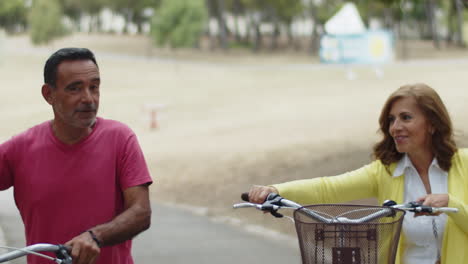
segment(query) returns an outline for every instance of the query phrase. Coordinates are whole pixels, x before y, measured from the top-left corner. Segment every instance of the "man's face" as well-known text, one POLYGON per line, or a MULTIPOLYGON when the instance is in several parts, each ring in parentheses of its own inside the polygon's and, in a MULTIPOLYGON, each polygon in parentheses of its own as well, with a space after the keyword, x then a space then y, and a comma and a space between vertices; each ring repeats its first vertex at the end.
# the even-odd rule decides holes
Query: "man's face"
POLYGON ((54 112, 56 121, 75 128, 85 128, 90 127, 95 123, 97 111, 99 106, 100 86, 100 77, 98 67, 90 60, 74 60, 70 61, 64 61, 59 64, 57 71, 57 75, 55 88, 50 87, 50 99, 46 100, 52 105, 54 112))

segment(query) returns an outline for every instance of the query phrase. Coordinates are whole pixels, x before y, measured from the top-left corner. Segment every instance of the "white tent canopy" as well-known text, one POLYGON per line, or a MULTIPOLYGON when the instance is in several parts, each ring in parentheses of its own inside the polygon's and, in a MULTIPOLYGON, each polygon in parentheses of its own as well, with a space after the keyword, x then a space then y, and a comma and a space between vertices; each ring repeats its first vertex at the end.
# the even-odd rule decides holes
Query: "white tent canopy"
POLYGON ((332 17, 325 23, 325 30, 327 34, 336 35, 359 34, 365 33, 366 29, 355 4, 350 2, 344 4, 342 8, 332 17))

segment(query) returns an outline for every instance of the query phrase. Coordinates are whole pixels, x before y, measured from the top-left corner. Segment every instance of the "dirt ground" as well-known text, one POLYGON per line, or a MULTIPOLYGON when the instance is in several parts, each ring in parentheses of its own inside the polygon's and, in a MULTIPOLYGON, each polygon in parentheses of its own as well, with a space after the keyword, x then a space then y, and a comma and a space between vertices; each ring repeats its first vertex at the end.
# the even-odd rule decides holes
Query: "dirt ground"
POLYGON ((74 35, 45 47, 32 48, 25 37, 9 38, 2 42, 0 63, 0 143, 25 129, 52 117, 51 109, 43 100, 40 94, 43 64, 48 56, 58 48, 68 46, 86 46, 95 51, 101 69, 102 87, 100 116, 121 121, 129 125, 137 133, 155 181, 152 190, 153 198, 161 202, 188 205, 198 208, 206 208, 202 212, 213 217, 244 218, 270 226, 277 226, 277 222, 269 220, 256 212, 234 212, 230 206, 239 200, 239 194, 254 184, 269 184, 288 180, 336 174, 357 168, 370 160, 371 145, 380 137, 376 132, 380 108, 388 95, 400 86, 407 83, 424 82, 435 88, 444 100, 452 116, 458 138, 463 139, 468 128, 467 112, 468 51, 435 51, 426 44, 414 47, 416 60, 400 61, 378 67, 364 66, 325 66, 314 63, 318 60, 302 54, 263 54, 257 57, 250 54, 212 54, 183 51, 176 53, 150 48, 148 40, 136 37, 98 36, 74 35), (156 111, 158 129, 150 129, 152 108, 156 111))

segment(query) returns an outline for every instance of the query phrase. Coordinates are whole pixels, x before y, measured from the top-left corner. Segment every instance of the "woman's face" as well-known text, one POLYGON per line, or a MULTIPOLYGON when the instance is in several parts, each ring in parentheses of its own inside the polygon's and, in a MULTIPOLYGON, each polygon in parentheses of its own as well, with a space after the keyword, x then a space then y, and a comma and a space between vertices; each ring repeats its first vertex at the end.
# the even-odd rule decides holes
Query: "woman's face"
POLYGON ((395 143, 397 151, 401 153, 406 153, 411 156, 416 154, 427 152, 431 152, 431 139, 433 131, 433 128, 413 97, 405 97, 399 99, 394 102, 390 110, 389 117, 389 132, 395 143))

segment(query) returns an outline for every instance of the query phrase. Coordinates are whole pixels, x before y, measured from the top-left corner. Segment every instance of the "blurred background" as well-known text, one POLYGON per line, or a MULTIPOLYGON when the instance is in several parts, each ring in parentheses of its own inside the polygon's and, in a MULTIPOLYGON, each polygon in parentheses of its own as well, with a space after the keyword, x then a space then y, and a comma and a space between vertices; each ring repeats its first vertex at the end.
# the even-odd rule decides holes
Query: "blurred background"
MULTIPOLYGON (((452 49, 465 47, 466 35, 465 22, 467 2, 462 0, 439 1, 435 0, 357 0, 353 1, 331 0, 177 0, 170 1, 166 0, 2 0, 0 4, 0 25, 10 35, 27 34, 34 45, 42 45, 50 43, 55 39, 79 33, 145 37, 152 42, 146 48, 149 56, 153 45, 170 49, 187 48, 205 52, 250 51, 258 53, 273 52, 298 52, 304 55, 317 56, 320 48, 320 39, 323 35, 332 33, 325 30, 326 23, 345 5, 352 3, 356 7, 364 25, 369 31, 382 29, 390 31, 396 40, 398 58, 418 57, 423 55, 411 53, 423 41, 437 49, 452 49)), ((353 26, 353 20, 350 24, 340 24, 340 26, 353 26)))
MULTIPOLYGON (((100 67, 102 83, 100 116, 125 122, 136 132, 155 181, 151 190, 154 203, 188 211, 209 221, 252 231, 258 234, 280 237, 283 233, 294 241, 294 228, 290 223, 277 221, 257 212, 232 210, 231 205, 240 200, 240 193, 249 189, 252 184, 271 184, 289 180, 339 174, 360 167, 370 161, 372 145, 379 139, 377 119, 385 99, 397 88, 407 83, 424 82, 437 90, 446 104, 453 119, 459 146, 465 146, 468 124, 467 113, 468 53, 466 49, 468 34, 468 0, 416 0, 412 1, 374 0, 141 0, 0 0, 0 143, 36 124, 52 118, 52 111, 40 95, 44 62, 51 53, 62 47, 86 47, 94 51, 100 67)), ((20 223, 6 208, 0 209, 0 224, 10 229, 10 222, 20 223)), ((153 229, 160 230, 165 213, 164 209, 153 216, 153 229)), ((5 230, 8 244, 22 242, 12 242, 12 234, 5 230)), ((189 241, 196 241, 201 237, 185 237, 189 241)))

